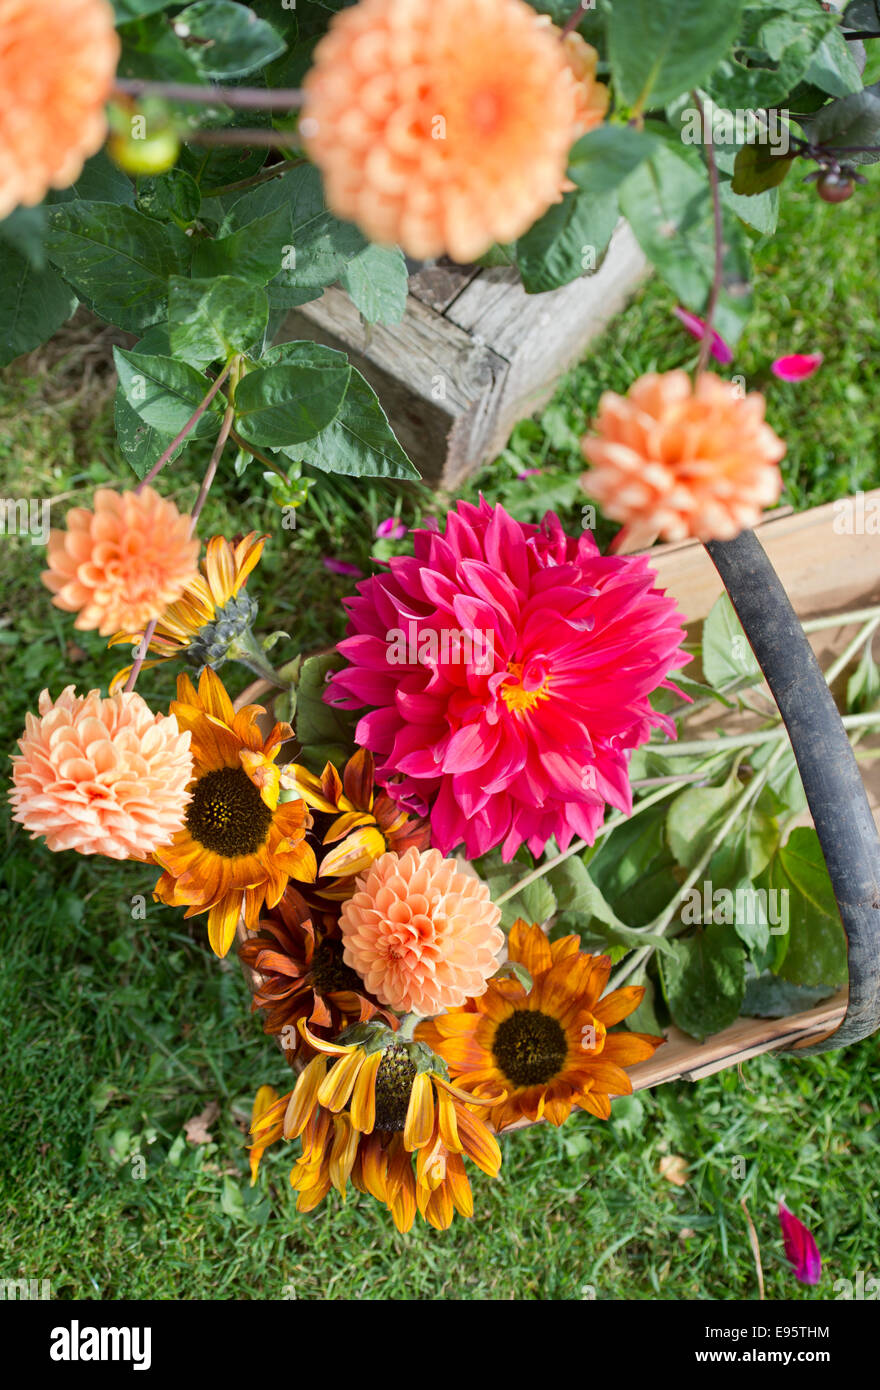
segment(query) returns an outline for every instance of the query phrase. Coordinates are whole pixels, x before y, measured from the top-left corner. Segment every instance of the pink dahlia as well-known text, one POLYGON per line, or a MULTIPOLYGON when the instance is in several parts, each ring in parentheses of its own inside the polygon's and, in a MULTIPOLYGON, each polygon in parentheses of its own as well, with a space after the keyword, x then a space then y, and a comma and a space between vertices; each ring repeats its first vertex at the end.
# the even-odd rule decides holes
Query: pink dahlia
POLYGON ((369 991, 383 1004, 401 1012, 415 1012, 428 1018, 486 992, 488 979, 496 972, 504 935, 499 925, 501 910, 491 902, 487 885, 453 859, 444 859, 437 848, 424 852, 412 847, 402 856, 390 851, 379 857, 357 881, 356 893, 344 903, 340 917, 344 962, 360 975, 369 991))
POLYGON ((591 534, 568 539, 552 512, 538 525, 517 523, 505 510, 482 501, 478 507, 461 502, 448 517, 445 534, 416 529, 414 556, 391 558, 388 571, 357 584, 358 596, 347 601, 350 633, 338 648, 351 664, 331 680, 324 699, 343 708, 371 707, 357 725, 356 740, 376 755, 378 781, 402 807, 430 817, 433 843, 445 854, 462 843, 471 858, 501 845, 508 860, 524 842, 537 855, 552 836, 563 849, 578 834, 591 843, 609 805, 631 812, 627 753, 645 742, 656 726, 674 733, 673 723, 652 709, 649 696, 690 658, 681 650, 684 622, 673 601, 655 586, 656 575, 644 557, 600 555, 591 534))

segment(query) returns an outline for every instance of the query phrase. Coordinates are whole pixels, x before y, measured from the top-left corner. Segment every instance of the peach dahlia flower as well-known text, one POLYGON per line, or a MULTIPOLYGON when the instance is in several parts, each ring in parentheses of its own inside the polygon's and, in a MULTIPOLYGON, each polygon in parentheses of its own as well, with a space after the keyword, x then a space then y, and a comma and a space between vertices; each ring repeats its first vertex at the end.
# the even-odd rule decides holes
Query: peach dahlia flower
POLYGON ((101 147, 108 127, 103 107, 111 92, 120 50, 112 6, 105 0, 0 0, 0 220, 20 204, 31 206, 41 202, 49 188, 66 188, 79 176, 85 160, 101 147))
POLYGON ((102 636, 140 630, 182 596, 185 589, 197 579, 198 539, 189 537, 190 518, 148 486, 139 493, 98 489, 94 496, 94 511, 75 507, 66 514, 66 530, 51 530, 48 548, 49 569, 41 575, 45 584, 55 595, 53 603, 64 610, 79 613, 74 625, 78 629, 97 629, 102 636))
POLYGON ((103 700, 98 689, 79 697, 69 685, 54 703, 45 689, 39 699, 39 718, 29 713, 19 746, 22 754, 13 756, 13 817, 36 837, 44 836, 51 851, 73 849, 83 854, 100 854, 117 859, 142 859, 169 842, 182 825, 189 797, 186 789, 192 775, 189 732, 180 732, 175 717, 154 714, 137 692, 119 693, 103 700))
POLYGON ((734 384, 704 372, 695 387, 683 369, 663 374, 645 374, 634 383, 624 397, 610 391, 601 395, 594 434, 583 437, 582 450, 593 468, 582 476, 583 487, 598 501, 607 516, 628 526, 630 547, 650 544, 657 536, 670 542, 692 537, 702 540, 729 540, 759 520, 762 509, 777 503, 783 483, 778 465, 787 448, 764 420, 765 400, 759 392, 742 395, 734 384))
POLYGON ((328 204, 340 216, 355 221, 374 242, 399 243, 410 256, 429 259, 445 252, 462 263, 480 256, 494 242, 510 242, 525 232, 562 194, 570 144, 604 114, 608 93, 594 82, 587 45, 565 45, 552 25, 521 0, 363 0, 338 14, 315 50, 314 63, 305 80, 306 99, 300 128, 308 153, 322 171, 328 204))
POLYGON ((345 962, 364 980, 367 990, 383 1004, 398 1011, 431 1016, 485 992, 488 978, 495 973, 504 936, 499 926, 500 909, 492 904, 486 884, 435 849, 423 852, 411 847, 402 857, 391 851, 378 858, 357 882, 357 892, 343 905, 340 920, 345 962))

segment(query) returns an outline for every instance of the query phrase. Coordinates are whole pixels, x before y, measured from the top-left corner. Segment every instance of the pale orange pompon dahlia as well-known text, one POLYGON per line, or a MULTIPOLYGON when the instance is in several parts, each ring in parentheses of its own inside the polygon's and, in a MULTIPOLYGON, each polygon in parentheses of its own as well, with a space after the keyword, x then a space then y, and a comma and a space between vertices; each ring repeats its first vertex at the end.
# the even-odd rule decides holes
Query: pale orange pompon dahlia
POLYGON ((607 113, 610 96, 608 88, 597 80, 598 53, 580 34, 571 31, 562 42, 567 60, 576 79, 577 107, 575 121, 575 135, 580 136, 602 123, 607 113))
POLYGON ((105 0, 0 0, 0 220, 19 205, 33 206, 41 201, 49 188, 66 188, 77 179, 87 158, 99 150, 108 132, 104 105, 110 95, 120 51, 112 6, 105 0))
POLYGON ((409 255, 422 259, 446 253, 462 263, 476 259, 495 242, 509 242, 521 235, 562 195, 569 149, 603 103, 602 91, 581 76, 582 51, 575 58, 552 25, 521 0, 363 0, 337 14, 315 50, 314 63, 304 82, 306 97, 300 129, 308 153, 322 172, 328 204, 335 213, 356 223, 374 242, 399 244, 409 255))
POLYGON ((504 936, 499 926, 500 910, 491 902, 487 886, 475 876, 464 873, 454 859, 445 859, 437 849, 423 852, 413 847, 401 856, 393 852, 383 853, 357 881, 357 891, 343 904, 339 925, 344 943, 343 960, 362 977, 368 991, 383 1004, 395 1010, 429 1016, 464 1003, 466 999, 485 993, 488 978, 496 971, 504 936))
POLYGON ((53 604, 78 615, 73 626, 81 630, 96 629, 104 637, 123 629, 134 632, 162 614, 197 577, 199 541, 190 537, 190 518, 148 486, 139 493, 98 489, 94 496, 94 511, 75 507, 67 513, 65 530, 52 529, 48 546, 49 569, 43 572, 43 581, 54 594, 53 604))
POLYGON ((137 692, 120 693, 104 699, 96 689, 81 697, 69 685, 54 703, 45 689, 39 698, 39 718, 28 713, 25 732, 19 743, 21 754, 12 756, 14 818, 36 837, 44 836, 51 851, 73 849, 83 854, 100 854, 117 859, 144 859, 169 842, 182 825, 190 798, 187 787, 192 775, 189 732, 181 732, 174 716, 155 715, 137 692))
POLYGON ((777 503, 783 485, 778 465, 787 448, 765 421, 765 400, 759 392, 742 395, 736 385, 704 372, 695 387, 685 370, 674 370, 665 374, 645 374, 631 386, 625 397, 606 391, 600 399, 594 434, 582 438, 583 455, 594 466, 580 479, 588 494, 597 500, 607 516, 627 526, 630 549, 649 544, 657 537, 675 542, 692 537, 702 540, 728 540, 759 521, 762 509, 777 503))

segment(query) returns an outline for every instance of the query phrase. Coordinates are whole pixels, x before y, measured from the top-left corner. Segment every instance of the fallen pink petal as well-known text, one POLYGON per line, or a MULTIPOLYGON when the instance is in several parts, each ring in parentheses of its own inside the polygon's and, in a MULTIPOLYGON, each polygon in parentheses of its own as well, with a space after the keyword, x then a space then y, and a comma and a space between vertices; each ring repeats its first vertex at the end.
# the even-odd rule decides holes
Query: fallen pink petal
POLYGON ((325 568, 332 573, 345 576, 363 578, 363 572, 355 565, 329 557, 323 557, 322 562, 325 568))
POLYGON ((516 474, 518 480, 524 480, 530 477, 540 475, 543 473, 543 469, 539 468, 530 468, 516 474))
POLYGON ((397 540, 407 536, 409 528, 400 520, 393 517, 389 517, 378 524, 374 533, 376 538, 389 539, 397 540))
POLYGON ((784 381, 791 382, 803 380, 813 375, 823 363, 823 356, 821 352, 810 354, 793 354, 777 358, 771 365, 771 370, 776 377, 784 381))
POLYGON ((821 1257, 815 1239, 808 1227, 787 1208, 784 1201, 780 1201, 778 1210, 786 1257, 792 1266, 796 1277, 800 1282, 810 1285, 818 1284, 821 1276, 821 1257))
MULTIPOLYGON (((679 320, 685 329, 697 340, 702 340, 706 331, 706 324, 700 317, 676 305, 672 312, 679 320)), ((733 352, 718 332, 713 329, 711 333, 710 355, 722 365, 727 365, 733 361, 733 352)))

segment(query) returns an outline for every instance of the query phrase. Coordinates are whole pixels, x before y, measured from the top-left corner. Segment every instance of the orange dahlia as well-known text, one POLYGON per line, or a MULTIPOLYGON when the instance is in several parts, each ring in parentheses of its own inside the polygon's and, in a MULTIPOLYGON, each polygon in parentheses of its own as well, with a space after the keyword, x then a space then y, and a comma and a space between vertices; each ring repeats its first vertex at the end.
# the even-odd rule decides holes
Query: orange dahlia
POLYGON ((646 373, 631 386, 625 397, 609 391, 601 395, 594 434, 583 437, 583 454, 593 466, 580 480, 589 494, 597 500, 608 517, 626 524, 630 548, 649 544, 658 536, 671 542, 693 537, 702 541, 730 539, 759 520, 762 508, 776 504, 783 485, 778 465, 787 448, 764 420, 765 400, 759 392, 741 395, 734 384, 703 372, 695 387, 683 369, 662 374, 646 373))
POLYGON ((36 837, 44 836, 50 850, 74 849, 83 854, 101 854, 115 859, 146 858, 180 831, 189 800, 187 788, 193 772, 189 732, 181 731, 175 717, 154 714, 136 691, 103 698, 97 689, 81 697, 68 685, 54 703, 45 689, 39 698, 39 719, 28 713, 25 732, 19 743, 21 754, 12 756, 14 818, 36 837))
POLYGON ((475 876, 464 872, 455 860, 443 858, 438 849, 422 852, 412 847, 402 857, 391 851, 381 856, 357 881, 357 890, 343 905, 340 920, 345 963, 357 971, 371 994, 391 1009, 428 1016, 458 1005, 486 990, 486 981, 496 971, 504 936, 498 925, 501 911, 491 902, 487 886, 475 876))
POLYGON ((399 1041, 385 1029, 370 1027, 349 1031, 362 1041, 343 1044, 308 1038, 319 1054, 304 1068, 293 1091, 273 1104, 251 1128, 261 1151, 276 1139, 302 1137, 302 1153, 291 1174, 291 1184, 298 1193, 297 1210, 310 1211, 319 1204, 334 1185, 344 1199, 347 1180, 386 1204, 399 1230, 409 1231, 417 1211, 438 1230, 448 1227, 456 1210, 466 1217, 473 1213, 473 1199, 462 1159, 466 1155, 491 1177, 497 1176, 502 1158, 496 1139, 472 1110, 475 1100, 452 1087, 441 1073, 442 1063, 420 1044, 399 1041))
POLYGON ((579 938, 572 935, 550 943, 540 927, 517 920, 509 936, 509 959, 522 963, 533 977, 529 991, 516 979, 491 980, 487 992, 465 1010, 456 1010, 419 1025, 416 1035, 446 1061, 458 1089, 476 1099, 501 1090, 505 1095, 487 1114, 497 1132, 518 1120, 536 1121, 543 1118, 558 1127, 576 1106, 604 1120, 611 1114, 611 1096, 630 1094, 633 1087, 624 1067, 649 1058, 664 1039, 634 1032, 607 1033, 610 1027, 633 1012, 643 998, 643 987, 625 987, 600 998, 610 975, 610 958, 581 953, 579 938))
POLYGON ((53 603, 59 608, 78 614, 74 626, 79 629, 96 629, 104 637, 123 627, 130 630, 144 627, 179 597, 195 576, 200 542, 190 536, 190 518, 148 486, 139 493, 97 489, 94 498, 94 510, 73 507, 66 515, 66 530, 51 529, 48 547, 49 569, 43 572, 43 581, 54 594, 53 603))
MULTIPOLYGON (((216 670, 234 651, 236 644, 249 641, 252 624, 257 614, 257 603, 244 589, 247 579, 260 559, 266 538, 253 530, 234 546, 220 534, 211 538, 200 566, 202 573, 194 573, 185 587, 181 597, 164 611, 149 643, 149 651, 158 653, 157 659, 143 662, 143 668, 184 657, 201 670, 207 664, 216 670)), ((140 643, 145 635, 142 628, 138 631, 116 632, 108 644, 140 643)), ((125 684, 132 668, 128 666, 116 674, 110 686, 111 691, 125 684)))
POLYGON ((66 188, 78 177, 86 158, 95 153, 104 141, 108 127, 103 107, 111 92, 120 50, 113 10, 107 0, 0 0, 0 220, 20 204, 31 206, 41 202, 49 188, 66 188))
POLYGON ((574 30, 562 40, 563 49, 576 81, 577 107, 575 121, 575 133, 578 137, 601 124, 607 112, 610 94, 608 88, 596 80, 598 52, 574 30))
POLYGON ((334 212, 357 223, 374 242, 399 243, 408 254, 424 259, 446 253, 464 263, 481 255, 492 243, 513 241, 562 196, 569 148, 601 99, 572 68, 570 51, 550 24, 520 0, 362 0, 334 17, 305 80, 306 99, 300 128, 308 153, 322 171, 328 203, 334 212))
POLYGON ((178 698, 170 707, 180 726, 192 734, 193 778, 184 825, 169 845, 156 851, 155 860, 165 871, 155 887, 155 898, 169 905, 187 905, 186 917, 208 912, 209 943, 217 956, 227 955, 241 914, 249 928, 255 927, 264 902, 271 908, 279 902, 290 877, 313 882, 316 870, 315 855, 304 839, 311 818, 304 802, 298 799, 279 804, 279 771, 275 761, 282 743, 293 735, 289 724, 277 722, 264 740, 256 720, 266 712, 258 705, 247 705, 236 713, 219 677, 206 667, 196 690, 186 674, 178 676, 178 698))
POLYGON ((388 849, 400 854, 412 847, 421 850, 429 848, 431 829, 425 820, 402 811, 385 792, 374 792, 375 763, 372 754, 367 749, 360 749, 347 761, 341 777, 333 764, 327 763, 319 779, 300 764, 288 764, 282 772, 281 786, 296 792, 315 814, 315 835, 325 852, 318 865, 319 878, 328 877, 337 881, 319 889, 323 896, 344 899, 353 893, 352 876, 363 872, 388 849))
POLYGON ((311 1031, 322 1038, 333 1038, 352 1024, 369 1020, 379 1013, 394 1027, 398 1021, 369 997, 362 979, 343 961, 343 944, 338 925, 339 903, 309 901, 289 883, 273 915, 260 919, 258 932, 240 946, 238 954, 243 964, 255 973, 252 1010, 262 1009, 265 1033, 279 1036, 288 1061, 292 1062, 301 1055, 312 1056, 312 1050, 297 1027, 301 1018, 307 1022, 311 1031))

